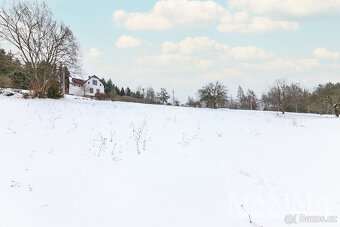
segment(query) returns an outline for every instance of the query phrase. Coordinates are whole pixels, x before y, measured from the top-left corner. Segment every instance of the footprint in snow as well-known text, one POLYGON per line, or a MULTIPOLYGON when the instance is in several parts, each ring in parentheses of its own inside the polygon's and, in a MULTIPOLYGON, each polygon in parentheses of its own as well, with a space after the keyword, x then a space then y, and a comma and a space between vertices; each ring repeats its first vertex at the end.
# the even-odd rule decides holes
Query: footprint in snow
POLYGON ((244 176, 245 176, 254 180, 256 185, 264 185, 262 186, 266 185, 265 181, 260 177, 254 176, 244 171, 240 170, 239 169, 239 173, 244 176))

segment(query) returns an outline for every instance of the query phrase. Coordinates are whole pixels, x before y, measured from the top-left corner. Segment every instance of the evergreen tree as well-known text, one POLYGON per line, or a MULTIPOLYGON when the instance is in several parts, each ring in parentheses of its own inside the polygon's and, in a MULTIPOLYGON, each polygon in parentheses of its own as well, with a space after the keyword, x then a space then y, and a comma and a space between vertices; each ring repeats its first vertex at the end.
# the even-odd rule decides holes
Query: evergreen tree
POLYGON ((107 84, 105 92, 106 94, 110 94, 114 89, 112 88, 114 87, 113 83, 111 79, 108 80, 106 86, 107 84))
POLYGON ((127 87, 126 90, 126 96, 131 96, 132 95, 131 91, 129 87, 127 87))
POLYGON ((114 86, 111 79, 110 79, 106 82, 104 78, 102 79, 101 80, 101 81, 104 87, 104 92, 108 97, 109 95, 114 88, 114 86))
POLYGON ((115 85, 114 88, 115 90, 117 95, 121 96, 121 93, 119 88, 117 88, 119 87, 115 85))
POLYGON ((140 99, 142 98, 142 96, 140 92, 141 91, 136 91, 135 98, 140 99))
POLYGON ((163 104, 167 103, 167 102, 170 97, 170 96, 165 88, 161 88, 161 90, 158 94, 157 92, 157 97, 163 104))
POLYGON ((124 88, 122 86, 120 93, 121 96, 125 96, 126 94, 124 88))
POLYGON ((335 113, 338 117, 339 115, 340 99, 340 83, 338 83, 334 84, 329 82, 329 83, 322 85, 318 85, 310 97, 310 108, 312 112, 317 112, 321 114, 330 114, 335 113))
POLYGON ((0 76, 7 76, 11 73, 16 69, 16 65, 13 58, 13 55, 10 53, 7 54, 4 49, 0 49, 0 76))
POLYGON ((13 55, 10 53, 6 53, 4 49, 0 49, 0 87, 10 87, 22 89, 27 89, 27 82, 28 82, 23 73, 23 69, 20 63, 17 59, 14 59, 13 55))
POLYGON ((104 88, 104 93, 107 94, 106 90, 107 88, 107 83, 105 79, 106 78, 102 78, 101 80, 100 78, 100 82, 103 84, 104 88))

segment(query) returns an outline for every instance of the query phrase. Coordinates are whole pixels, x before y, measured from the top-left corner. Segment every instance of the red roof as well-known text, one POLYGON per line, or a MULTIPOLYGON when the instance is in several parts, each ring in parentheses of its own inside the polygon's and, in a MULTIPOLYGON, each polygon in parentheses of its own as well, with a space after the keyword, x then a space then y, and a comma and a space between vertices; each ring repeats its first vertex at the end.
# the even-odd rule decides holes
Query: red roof
POLYGON ((82 85, 85 81, 80 79, 72 78, 72 83, 76 85, 82 85))

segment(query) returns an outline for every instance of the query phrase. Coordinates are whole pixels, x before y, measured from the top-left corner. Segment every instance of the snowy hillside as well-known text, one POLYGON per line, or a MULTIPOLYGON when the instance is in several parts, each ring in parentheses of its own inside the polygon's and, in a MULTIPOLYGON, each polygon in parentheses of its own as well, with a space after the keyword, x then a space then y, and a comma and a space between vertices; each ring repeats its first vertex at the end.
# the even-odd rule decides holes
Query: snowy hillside
MULTIPOLYGON (((9 227, 163 227, 248 227, 255 226, 274 227, 287 226, 284 219, 287 214, 340 216, 340 169, 339 165, 340 151, 340 121, 332 116, 323 116, 303 114, 284 114, 264 112, 199 109, 86 100, 69 97, 63 100, 25 100, 20 98, 0 96, 0 226, 9 227), (255 225, 249 222, 249 213, 255 225)), ((340 223, 314 223, 312 226, 336 226, 340 223)), ((299 226, 311 226, 310 222, 301 224, 297 219, 299 226)))

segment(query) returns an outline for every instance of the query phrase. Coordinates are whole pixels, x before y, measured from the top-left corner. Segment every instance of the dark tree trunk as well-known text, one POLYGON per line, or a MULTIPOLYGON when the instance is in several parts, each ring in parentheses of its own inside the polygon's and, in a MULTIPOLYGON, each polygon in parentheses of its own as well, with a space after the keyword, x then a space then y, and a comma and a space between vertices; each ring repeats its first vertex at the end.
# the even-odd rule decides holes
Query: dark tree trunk
POLYGON ((336 117, 339 117, 340 115, 340 107, 339 109, 340 105, 340 104, 337 104, 334 106, 335 112, 336 117))

